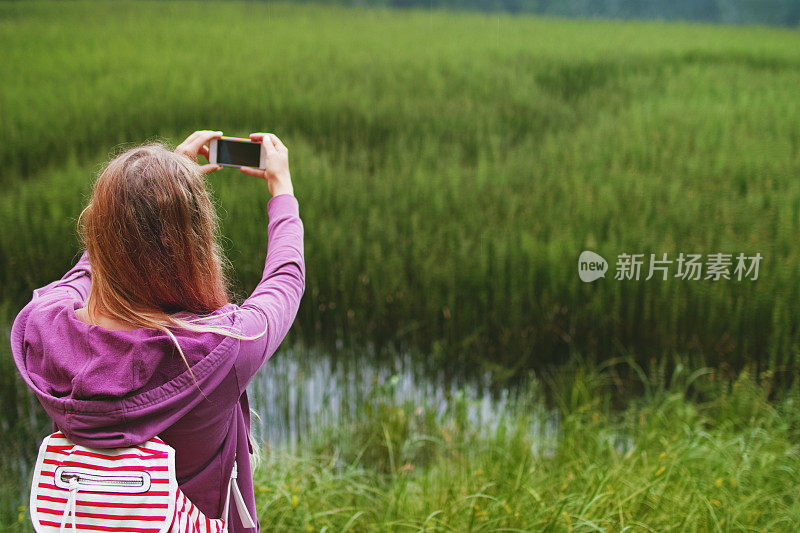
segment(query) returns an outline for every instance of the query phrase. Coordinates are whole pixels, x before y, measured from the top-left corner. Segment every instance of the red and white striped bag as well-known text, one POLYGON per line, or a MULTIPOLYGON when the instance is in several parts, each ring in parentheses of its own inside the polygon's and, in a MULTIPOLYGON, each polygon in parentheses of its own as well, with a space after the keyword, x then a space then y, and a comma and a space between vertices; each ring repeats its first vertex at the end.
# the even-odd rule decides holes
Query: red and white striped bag
POLYGON ((244 527, 255 527, 237 484, 235 461, 222 518, 210 519, 197 509, 178 487, 175 471, 175 450, 156 437, 138 446, 113 449, 94 449, 73 444, 59 431, 45 438, 40 448, 33 476, 30 500, 30 512, 34 529, 39 533, 54 533, 70 529, 74 532, 153 533, 226 533, 229 504, 232 494, 244 527))

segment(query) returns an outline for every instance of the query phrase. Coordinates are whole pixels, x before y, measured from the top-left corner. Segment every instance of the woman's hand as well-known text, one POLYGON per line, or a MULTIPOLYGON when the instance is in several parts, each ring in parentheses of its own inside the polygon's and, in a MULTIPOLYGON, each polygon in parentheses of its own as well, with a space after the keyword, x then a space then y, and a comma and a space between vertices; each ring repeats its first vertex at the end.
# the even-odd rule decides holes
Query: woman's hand
MULTIPOLYGON (((209 150, 206 144, 211 140, 222 136, 222 132, 216 131, 200 130, 202 131, 196 131, 192 134, 182 143, 175 149, 175 152, 186 156, 196 162, 198 154, 209 160, 209 150)), ((201 172, 205 174, 222 168, 222 165, 212 164, 200 165, 201 172)))
POLYGON ((270 193, 273 197, 282 194, 288 194, 293 195, 293 188, 289 171, 288 154, 288 150, 283 144, 278 137, 270 133, 253 133, 249 136, 252 141, 260 142, 264 145, 266 152, 266 165, 264 170, 242 167, 241 171, 249 175, 267 180, 270 193))

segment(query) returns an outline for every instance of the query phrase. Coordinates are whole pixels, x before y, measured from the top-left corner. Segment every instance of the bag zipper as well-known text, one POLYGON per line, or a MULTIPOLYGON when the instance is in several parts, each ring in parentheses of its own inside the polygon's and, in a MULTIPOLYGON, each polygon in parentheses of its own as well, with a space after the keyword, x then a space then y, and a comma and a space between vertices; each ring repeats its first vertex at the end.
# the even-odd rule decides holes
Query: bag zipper
POLYGON ((55 486, 64 489, 69 489, 74 483, 78 483, 78 490, 83 490, 93 492, 143 493, 148 491, 152 483, 149 472, 134 469, 118 472, 99 472, 90 468, 67 466, 62 465, 57 467, 55 473, 55 486))
POLYGON ((144 481, 141 477, 127 476, 92 476, 84 474, 82 475, 76 473, 72 473, 68 471, 62 471, 61 475, 61 479, 64 483, 68 483, 70 479, 76 479, 80 485, 95 486, 134 486, 138 487, 144 485, 144 481))

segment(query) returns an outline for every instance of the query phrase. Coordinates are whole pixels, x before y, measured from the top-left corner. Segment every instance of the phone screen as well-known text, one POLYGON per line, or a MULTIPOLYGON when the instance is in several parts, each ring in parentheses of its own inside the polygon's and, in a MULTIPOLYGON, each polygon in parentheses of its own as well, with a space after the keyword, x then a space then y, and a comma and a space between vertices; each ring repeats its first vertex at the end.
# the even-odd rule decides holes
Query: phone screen
POLYGON ((219 139, 217 142, 217 163, 225 165, 238 166, 242 166, 258 168, 260 164, 261 144, 256 142, 238 141, 219 139))

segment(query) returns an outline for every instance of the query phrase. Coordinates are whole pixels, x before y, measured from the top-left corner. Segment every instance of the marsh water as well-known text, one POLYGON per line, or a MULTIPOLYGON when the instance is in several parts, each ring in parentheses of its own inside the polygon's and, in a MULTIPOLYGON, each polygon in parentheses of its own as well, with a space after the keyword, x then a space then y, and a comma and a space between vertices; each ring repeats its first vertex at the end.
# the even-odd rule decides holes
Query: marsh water
POLYGON ((296 346, 276 355, 264 366, 248 388, 251 409, 256 415, 252 423, 252 433, 258 440, 274 445, 284 445, 294 449, 299 441, 320 429, 335 427, 362 416, 364 405, 374 405, 380 402, 400 407, 416 413, 423 411, 431 415, 438 424, 446 423, 458 416, 478 433, 492 435, 501 424, 524 408, 530 422, 530 432, 540 438, 534 439, 544 447, 554 436, 558 418, 555 411, 549 411, 541 404, 521 406, 522 396, 529 397, 530 391, 522 387, 494 388, 489 376, 447 377, 444 372, 431 371, 410 354, 383 354, 379 357, 369 353, 362 355, 341 353, 334 357, 296 346))
MULTIPOLYGON (((281 347, 262 368, 248 387, 253 437, 270 448, 287 447, 295 451, 300 443, 332 428, 349 427, 383 405, 407 413, 410 418, 423 412, 438 425, 458 424, 488 437, 518 414, 524 414, 536 453, 551 454, 555 448, 558 415, 540 402, 531 402, 530 386, 494 388, 488 375, 447 376, 443 371, 431 370, 419 355, 391 352, 376 353, 372 349, 327 351, 299 346, 281 347)), ((33 453, 25 452, 5 457, 5 492, 17 492, 13 497, 22 506, 27 501, 33 453), (15 489, 6 484, 12 479, 15 489)), ((50 431, 47 421, 33 396, 28 394, 26 401, 16 404, 16 412, 29 430, 26 439, 37 439, 50 431)), ((0 416, 0 430, 9 431, 5 408, 0 416)), ((339 433, 339 438, 346 438, 347 431, 339 433)))

